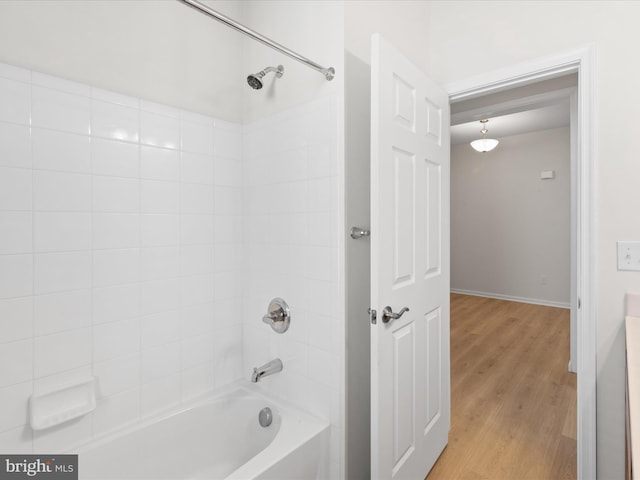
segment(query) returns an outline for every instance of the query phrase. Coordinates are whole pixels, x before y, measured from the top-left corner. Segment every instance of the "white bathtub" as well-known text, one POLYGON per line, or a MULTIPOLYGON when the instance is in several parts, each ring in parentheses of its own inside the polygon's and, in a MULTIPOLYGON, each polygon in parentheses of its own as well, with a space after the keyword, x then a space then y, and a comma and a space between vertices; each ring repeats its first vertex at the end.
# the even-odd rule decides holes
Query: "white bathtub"
POLYGON ((79 449, 79 478, 83 480, 155 479, 222 479, 229 480, 262 479, 284 480, 323 479, 327 476, 329 424, 290 407, 284 407, 240 387, 228 393, 200 401, 190 408, 118 433, 79 449), (265 429, 258 424, 258 412, 267 405, 273 411, 273 423, 265 429))

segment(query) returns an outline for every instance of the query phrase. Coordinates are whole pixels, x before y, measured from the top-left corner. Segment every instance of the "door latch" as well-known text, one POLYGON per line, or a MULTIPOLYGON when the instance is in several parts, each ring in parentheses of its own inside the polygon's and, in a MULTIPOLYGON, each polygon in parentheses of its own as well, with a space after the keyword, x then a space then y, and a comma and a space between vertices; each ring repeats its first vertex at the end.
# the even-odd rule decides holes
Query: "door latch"
POLYGON ((376 324, 377 322, 377 311, 374 309, 370 308, 369 307, 368 312, 370 319, 371 324, 376 324))

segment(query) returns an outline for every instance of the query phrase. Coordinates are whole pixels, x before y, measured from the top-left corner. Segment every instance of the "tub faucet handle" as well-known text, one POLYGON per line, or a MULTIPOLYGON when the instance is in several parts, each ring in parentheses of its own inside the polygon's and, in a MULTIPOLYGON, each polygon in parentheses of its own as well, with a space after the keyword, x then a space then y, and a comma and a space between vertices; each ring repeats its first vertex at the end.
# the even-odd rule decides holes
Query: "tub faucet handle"
POLYGON ((291 317, 289 308, 286 302, 280 298, 274 298, 270 303, 268 309, 268 313, 262 317, 263 322, 271 326, 273 330, 279 333, 284 333, 289 327, 291 317))

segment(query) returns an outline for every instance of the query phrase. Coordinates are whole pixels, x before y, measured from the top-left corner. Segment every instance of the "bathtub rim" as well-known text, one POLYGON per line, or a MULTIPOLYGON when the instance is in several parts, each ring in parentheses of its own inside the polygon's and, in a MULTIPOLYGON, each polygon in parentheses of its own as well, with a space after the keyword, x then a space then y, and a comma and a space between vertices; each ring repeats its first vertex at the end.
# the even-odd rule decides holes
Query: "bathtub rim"
MULTIPOLYGON (((250 478, 272 467, 284 458, 319 435, 324 435, 328 438, 331 424, 328 420, 324 420, 283 399, 272 396, 260 388, 255 388, 245 380, 239 380, 216 390, 207 392, 192 399, 185 403, 164 409, 140 420, 123 425, 107 432, 63 453, 78 454, 80 464, 82 460, 82 455, 107 444, 119 438, 138 431, 162 421, 172 418, 196 408, 235 398, 240 399, 244 398, 259 399, 276 408, 280 422, 279 429, 269 444, 250 459, 230 473, 224 480, 250 478)), ((329 455, 325 451, 322 455, 329 455)))

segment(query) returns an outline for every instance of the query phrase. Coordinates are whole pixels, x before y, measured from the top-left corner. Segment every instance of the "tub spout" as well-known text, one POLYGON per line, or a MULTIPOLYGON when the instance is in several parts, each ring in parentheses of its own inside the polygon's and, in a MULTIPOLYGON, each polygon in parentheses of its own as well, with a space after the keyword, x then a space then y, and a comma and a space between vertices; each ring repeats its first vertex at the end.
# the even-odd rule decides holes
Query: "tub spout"
POLYGON ((252 373, 251 380, 253 383, 257 383, 263 377, 271 375, 282 371, 283 367, 282 361, 278 358, 271 361, 260 367, 254 368, 252 373))

